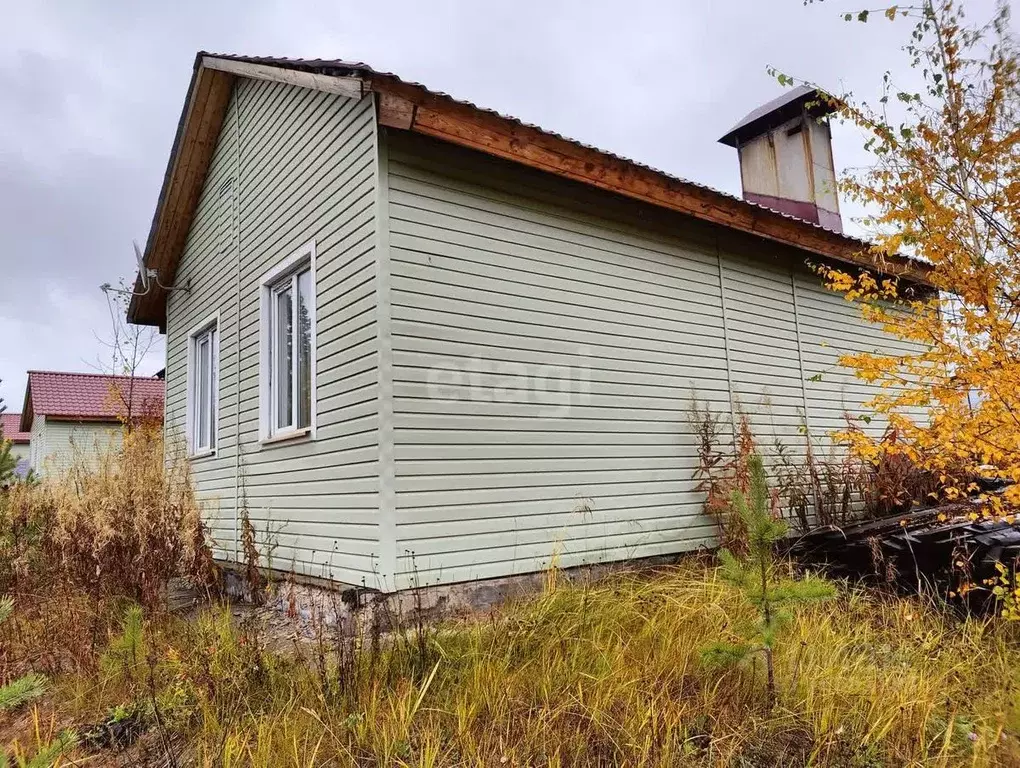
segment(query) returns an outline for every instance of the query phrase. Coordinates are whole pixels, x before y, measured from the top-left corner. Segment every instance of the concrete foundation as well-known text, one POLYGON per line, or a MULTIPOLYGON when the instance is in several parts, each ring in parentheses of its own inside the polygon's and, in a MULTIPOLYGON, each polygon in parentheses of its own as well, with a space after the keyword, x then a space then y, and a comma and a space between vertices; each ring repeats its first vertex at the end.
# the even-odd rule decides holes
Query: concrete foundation
POLYGON ((388 594, 323 579, 309 579, 277 571, 263 572, 266 583, 257 596, 252 594, 239 567, 231 563, 221 563, 224 591, 228 598, 239 603, 259 606, 267 613, 294 625, 301 635, 312 636, 319 627, 354 630, 355 626, 370 627, 386 632, 400 626, 412 626, 420 620, 431 622, 491 611, 510 601, 539 593, 552 582, 580 583, 599 580, 616 573, 654 570, 698 553, 682 554, 585 566, 445 585, 431 585, 388 594))

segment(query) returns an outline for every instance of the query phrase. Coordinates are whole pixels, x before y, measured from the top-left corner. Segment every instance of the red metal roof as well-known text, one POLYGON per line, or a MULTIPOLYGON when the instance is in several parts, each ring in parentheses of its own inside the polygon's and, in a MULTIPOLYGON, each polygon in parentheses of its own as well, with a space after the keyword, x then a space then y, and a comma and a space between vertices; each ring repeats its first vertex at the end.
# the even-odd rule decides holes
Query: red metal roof
POLYGON ((34 415, 44 415, 50 418, 104 421, 114 421, 126 416, 129 410, 132 415, 149 415, 163 417, 164 381, 154 378, 43 371, 29 371, 25 403, 20 424, 22 430, 29 431, 34 415))
POLYGON ((0 415, 0 426, 2 430, 3 439, 10 440, 15 443, 28 443, 30 440, 30 433, 21 431, 20 427, 21 413, 14 413, 6 412, 0 415))

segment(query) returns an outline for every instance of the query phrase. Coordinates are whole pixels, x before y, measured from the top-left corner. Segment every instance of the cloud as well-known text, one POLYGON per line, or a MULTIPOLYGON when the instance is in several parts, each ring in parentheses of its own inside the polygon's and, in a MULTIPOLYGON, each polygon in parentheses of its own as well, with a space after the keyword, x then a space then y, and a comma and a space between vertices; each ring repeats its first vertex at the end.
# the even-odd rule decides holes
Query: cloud
MULTIPOLYGON (((716 3, 616 2, 612 0, 501 3, 397 0, 385 4, 330 0, 285 0, 76 3, 21 3, 5 8, 5 29, 14 33, 0 50, 0 312, 6 339, 0 347, 0 396, 19 405, 27 367, 81 369, 103 351, 94 336, 108 328, 105 299, 96 286, 134 274, 131 240, 145 241, 196 50, 356 59, 716 188, 739 194, 736 156, 715 142, 742 114, 779 93, 764 69, 769 64, 832 88, 874 93, 885 69, 902 70, 905 59, 898 49, 910 31, 903 23, 845 24, 839 18, 849 1, 803 5, 801 0, 716 3)), ((835 155, 838 166, 861 163, 860 142, 851 134, 837 132, 835 155)), ((970 6, 971 16, 979 16, 989 0, 970 6)))
MULTIPOLYGON (((110 350, 107 346, 112 338, 112 324, 105 300, 97 302, 87 295, 56 282, 41 282, 30 312, 7 313, 6 305, 0 305, 0 327, 4 328, 5 340, 0 347, 0 374, 3 378, 3 395, 8 411, 19 411, 22 407, 27 370, 38 369, 113 372, 110 350)), ((153 349, 139 367, 139 373, 150 374, 163 367, 162 349, 153 349)))

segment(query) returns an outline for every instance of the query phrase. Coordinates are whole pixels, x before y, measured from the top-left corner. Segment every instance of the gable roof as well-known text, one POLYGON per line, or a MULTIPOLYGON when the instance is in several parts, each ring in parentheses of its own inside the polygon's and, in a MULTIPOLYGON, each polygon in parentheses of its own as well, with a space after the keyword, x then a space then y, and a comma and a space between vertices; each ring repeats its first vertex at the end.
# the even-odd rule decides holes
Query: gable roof
POLYGON ((12 441, 17 444, 26 444, 30 442, 30 433, 21 430, 20 426, 21 414, 17 413, 3 412, 0 416, 0 427, 2 427, 2 433, 3 439, 12 441))
MULTIPOLYGON (((871 253, 869 243, 670 174, 499 113, 372 69, 366 64, 335 59, 297 59, 198 53, 144 253, 145 267, 158 270, 161 284, 172 285, 226 111, 234 81, 237 76, 286 83, 358 98, 374 94, 378 122, 387 128, 414 132, 514 162, 818 255, 927 284, 928 265, 901 255, 879 257, 871 253)), ((166 291, 155 283, 147 294, 133 296, 127 313, 130 322, 166 327, 166 291)), ((139 277, 134 290, 142 291, 139 277)))
POLYGON ((132 414, 162 416, 164 396, 164 381, 155 378, 105 375, 101 374, 42 371, 29 371, 24 406, 19 426, 24 433, 30 431, 34 415, 42 415, 55 420, 116 421, 128 414, 128 405, 132 414))

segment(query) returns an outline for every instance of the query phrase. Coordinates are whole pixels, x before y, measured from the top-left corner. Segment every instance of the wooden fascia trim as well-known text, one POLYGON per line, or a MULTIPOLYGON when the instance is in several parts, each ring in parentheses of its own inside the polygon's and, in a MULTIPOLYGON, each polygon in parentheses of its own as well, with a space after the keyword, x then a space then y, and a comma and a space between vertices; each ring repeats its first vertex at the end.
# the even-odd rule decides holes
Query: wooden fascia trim
POLYGON ((118 425, 122 423, 118 416, 79 416, 71 414, 44 414, 48 422, 60 422, 64 423, 71 422, 75 423, 102 424, 113 424, 118 425))
MULTIPOLYGON (((189 229, 229 102, 234 77, 228 73, 199 66, 196 72, 182 115, 172 151, 145 252, 145 265, 159 271, 159 280, 165 284, 172 283, 175 277, 181 251, 189 229)), ((154 285, 148 295, 132 297, 128 311, 128 322, 145 325, 155 325, 165 332, 166 293, 154 285)), ((142 289, 136 276, 135 291, 142 289)))
POLYGON ((417 106, 409 100, 386 91, 377 92, 378 120, 382 125, 403 130, 414 130, 417 106))
POLYGON ((31 386, 31 377, 29 377, 22 406, 21 418, 19 422, 19 430, 22 432, 30 432, 33 422, 34 413, 31 386))
POLYGON ((288 68, 215 57, 206 55, 202 60, 203 67, 247 78, 287 84, 318 90, 360 100, 366 92, 362 78, 349 76, 329 75, 303 71, 288 68))
POLYGON ((899 276, 927 285, 930 279, 926 269, 905 259, 876 259, 836 234, 792 220, 780 214, 746 205, 718 193, 666 177, 656 172, 501 117, 451 100, 412 85, 375 75, 370 86, 378 95, 378 119, 383 126, 415 132, 478 151, 720 225, 861 267, 899 276))

